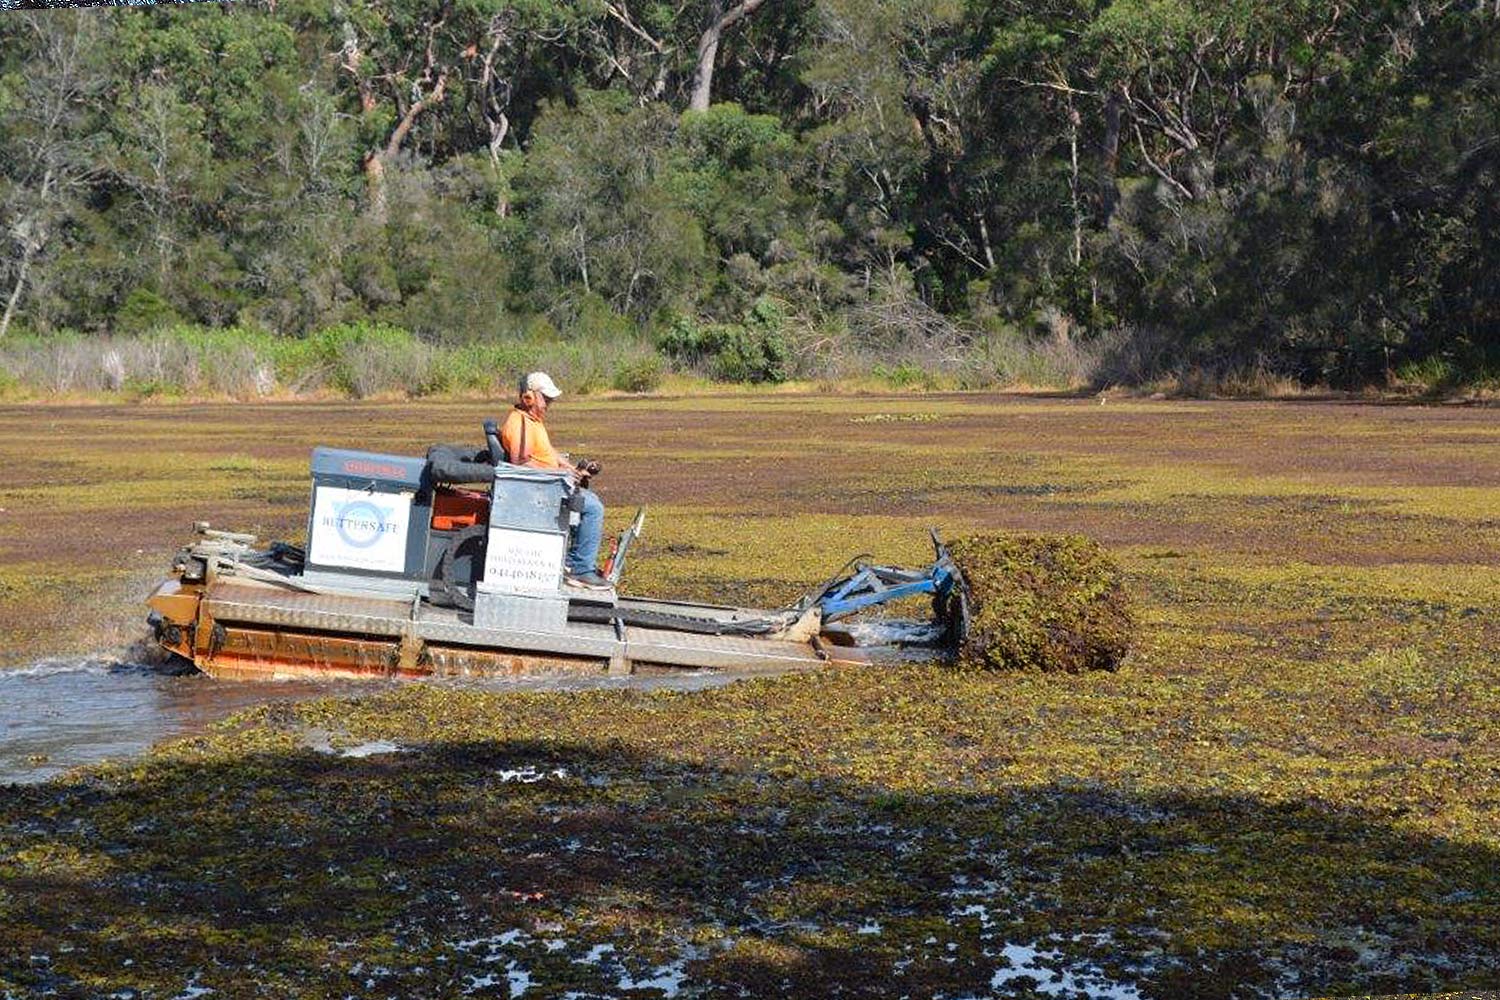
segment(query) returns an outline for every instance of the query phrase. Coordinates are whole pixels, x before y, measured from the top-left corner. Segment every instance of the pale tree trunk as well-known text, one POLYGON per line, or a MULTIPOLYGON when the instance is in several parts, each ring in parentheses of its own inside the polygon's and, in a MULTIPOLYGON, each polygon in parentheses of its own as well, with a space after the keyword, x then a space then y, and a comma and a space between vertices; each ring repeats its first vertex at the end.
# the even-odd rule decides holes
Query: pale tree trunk
POLYGON ((28 241, 20 263, 16 282, 8 298, 6 308, 3 315, 0 319, 0 341, 4 340, 7 335, 26 279, 34 249, 34 243, 28 241))
POLYGON ((989 272, 993 272, 997 265, 985 212, 982 210, 977 213, 977 223, 983 257, 989 272))
MULTIPOLYGON (((656 55, 656 65, 651 84, 639 97, 643 104, 659 100, 665 92, 670 64, 669 56, 675 50, 642 28, 631 16, 625 0, 621 0, 618 4, 605 0, 604 7, 607 13, 622 25, 624 29, 644 42, 656 55)), ((611 59, 629 81, 631 74, 619 61, 611 59)))
POLYGON ((1068 99, 1069 145, 1070 163, 1069 186, 1072 215, 1072 239, 1071 261, 1075 269, 1081 265, 1082 251, 1082 232, 1084 219, 1080 187, 1081 178, 1078 151, 1078 135, 1081 119, 1069 94, 1068 99))
MULTIPOLYGON (((28 219, 21 224, 25 229, 19 234, 24 243, 15 283, 8 298, 3 317, 0 317, 0 341, 4 341, 12 322, 27 279, 33 258, 45 240, 44 235, 33 230, 33 219, 28 219)), ((44 207, 51 192, 54 176, 53 170, 49 167, 44 176, 41 191, 41 201, 44 207)))
POLYGON ((723 32, 734 23, 753 13, 762 6, 765 0, 744 0, 727 10, 725 0, 709 0, 703 30, 699 40, 693 86, 689 106, 689 110, 700 111, 706 110, 711 102, 713 76, 718 49, 723 32))
MULTIPOLYGON (((385 221, 386 205, 384 178, 386 163, 397 155, 408 134, 422 113, 443 101, 448 81, 449 69, 438 62, 435 52, 434 37, 443 20, 429 24, 425 67, 420 79, 422 83, 433 83, 433 88, 427 95, 420 97, 402 115, 383 148, 367 151, 361 164, 365 176, 371 216, 378 221, 385 221)), ((362 113, 368 115, 377 107, 377 98, 369 75, 364 69, 365 56, 352 23, 345 22, 343 45, 340 52, 342 69, 350 74, 356 82, 362 113)))
POLYGON ((21 246, 15 279, 0 318, 0 341, 5 338, 17 314, 33 270, 52 233, 49 218, 63 209, 55 203, 94 172, 97 159, 96 137, 80 138, 80 109, 88 107, 92 96, 103 85, 92 60, 99 22, 93 15, 81 12, 46 11, 18 14, 35 34, 40 47, 28 68, 11 115, 16 122, 34 126, 29 140, 18 145, 30 154, 31 165, 24 175, 23 188, 42 175, 34 200, 24 197, 16 200, 32 202, 12 227, 12 235, 21 246))
MULTIPOLYGON (((501 149, 511 127, 505 109, 509 103, 510 86, 508 80, 500 80, 495 73, 495 61, 507 39, 507 27, 502 17, 497 16, 492 22, 490 29, 490 46, 484 57, 479 85, 479 98, 481 111, 490 135, 487 147, 492 166, 499 166, 501 149), (496 91, 506 95, 501 98, 496 91)), ((507 212, 501 211, 502 218, 507 212)))
POLYGON ((395 127, 383 150, 369 152, 364 159, 364 169, 370 197, 370 211, 373 218, 383 222, 386 217, 386 204, 384 180, 385 163, 396 157, 415 123, 423 112, 443 101, 446 90, 448 76, 446 70, 438 76, 433 92, 412 104, 395 127))
POLYGON ((32 259, 38 246, 38 241, 28 233, 25 237, 26 241, 19 266, 16 280, 10 295, 3 315, 0 319, 0 342, 6 338, 27 278, 32 259))
POLYGON ((366 152, 362 165, 365 178, 369 214, 375 221, 383 222, 387 216, 384 180, 384 167, 380 154, 374 151, 366 152))

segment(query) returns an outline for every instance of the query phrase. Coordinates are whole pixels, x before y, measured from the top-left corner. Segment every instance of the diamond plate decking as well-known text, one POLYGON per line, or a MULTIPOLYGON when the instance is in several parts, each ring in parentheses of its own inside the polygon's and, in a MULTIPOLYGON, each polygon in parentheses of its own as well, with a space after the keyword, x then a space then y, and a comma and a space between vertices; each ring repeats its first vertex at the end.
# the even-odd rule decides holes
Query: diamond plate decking
MULTIPOLYGON (((426 643, 595 659, 610 664, 612 673, 630 669, 634 663, 693 668, 751 670, 807 669, 827 662, 811 645, 760 638, 699 635, 636 627, 622 628, 623 640, 612 625, 570 622, 563 631, 475 627, 469 613, 377 597, 305 593, 262 584, 221 581, 210 588, 203 608, 215 621, 376 638, 419 640, 426 643)), ((685 614, 732 618, 736 610, 665 602, 651 604, 685 614)), ((843 650, 830 650, 841 661, 843 650)))

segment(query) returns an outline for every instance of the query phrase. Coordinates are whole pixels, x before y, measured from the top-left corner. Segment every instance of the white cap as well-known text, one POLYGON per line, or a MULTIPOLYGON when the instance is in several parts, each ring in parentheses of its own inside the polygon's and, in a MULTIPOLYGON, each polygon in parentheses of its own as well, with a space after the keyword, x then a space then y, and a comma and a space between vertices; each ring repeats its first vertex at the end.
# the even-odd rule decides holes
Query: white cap
POLYGON ((536 371, 524 376, 520 383, 520 392, 535 391, 539 392, 550 401, 557 398, 563 393, 546 372, 536 371))

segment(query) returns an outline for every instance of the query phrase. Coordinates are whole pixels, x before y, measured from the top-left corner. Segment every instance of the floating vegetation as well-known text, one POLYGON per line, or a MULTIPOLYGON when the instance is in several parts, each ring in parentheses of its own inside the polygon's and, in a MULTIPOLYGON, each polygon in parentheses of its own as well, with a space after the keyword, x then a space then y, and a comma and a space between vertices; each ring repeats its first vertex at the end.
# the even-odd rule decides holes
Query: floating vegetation
POLYGON ((960 664, 968 669, 1077 672, 1116 669, 1128 653, 1134 629, 1118 564, 1097 542, 1079 535, 1031 536, 976 536, 956 540, 948 547, 969 588, 971 618, 969 632, 960 651, 960 664))
POLYGON ((939 421, 945 419, 943 414, 925 412, 917 413, 899 413, 879 412, 849 418, 849 422, 855 424, 904 423, 927 423, 939 421))
MULTIPOLYGON (((570 403, 558 433, 616 460, 602 481, 614 529, 650 502, 649 531, 626 578, 635 591, 774 605, 795 598, 859 550, 908 566, 931 558, 926 533, 1083 532, 1106 543, 1123 570, 1136 626, 1128 672, 994 674, 926 666, 836 670, 697 691, 468 689, 462 682, 361 688, 356 696, 290 704, 291 685, 265 695, 282 701, 140 755, 0 792, 0 998, 204 995, 211 1000, 264 997, 806 997, 1235 998, 1343 996, 1500 988, 1500 816, 1494 792, 1500 757, 1500 469, 1493 413, 1478 410, 1021 400, 979 396, 913 401, 800 396, 570 403), (849 422, 852 413, 912 406, 947 415, 949 423, 849 422)), ((295 534, 306 521, 306 498, 235 500, 234 490, 290 484, 312 444, 379 441, 398 454, 472 435, 486 404, 17 410, 0 419, 0 456, 17 487, 0 501, 0 658, 109 647, 85 627, 109 622, 140 632, 140 588, 99 574, 136 556, 154 580, 195 517, 295 534), (100 482, 48 481, 57 452, 81 456, 100 482), (254 456, 222 472, 183 478, 226 455, 254 456)), ((98 666, 76 681, 118 687, 131 677, 98 666)), ((43 685, 57 664, 33 667, 16 684, 43 685)))

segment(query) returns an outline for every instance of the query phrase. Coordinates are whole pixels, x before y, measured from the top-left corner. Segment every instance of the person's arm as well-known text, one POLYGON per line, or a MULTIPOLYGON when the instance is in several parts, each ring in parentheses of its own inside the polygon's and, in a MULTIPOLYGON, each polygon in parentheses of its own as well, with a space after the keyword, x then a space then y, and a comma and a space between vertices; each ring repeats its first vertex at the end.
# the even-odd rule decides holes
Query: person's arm
POLYGON ((553 448, 547 430, 539 421, 526 421, 524 426, 528 436, 526 444, 527 460, 525 464, 530 467, 548 471, 574 473, 572 465, 553 448))

